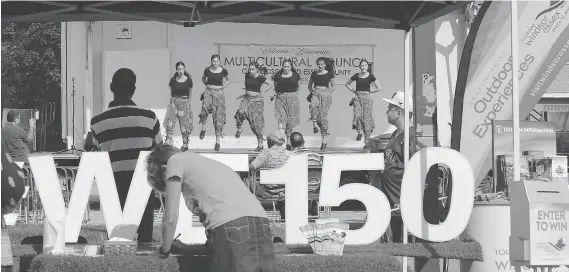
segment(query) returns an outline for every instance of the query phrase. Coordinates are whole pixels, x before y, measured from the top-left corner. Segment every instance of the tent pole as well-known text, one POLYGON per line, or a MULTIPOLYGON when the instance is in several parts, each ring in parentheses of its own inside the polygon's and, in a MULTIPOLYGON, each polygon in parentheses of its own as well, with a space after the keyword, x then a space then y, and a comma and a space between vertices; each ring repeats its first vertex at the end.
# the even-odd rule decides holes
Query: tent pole
POLYGON ((519 126, 520 122, 519 109, 519 74, 518 69, 519 65, 518 48, 519 39, 518 34, 518 11, 517 0, 511 0, 511 41, 512 63, 512 86, 513 90, 512 94, 513 126, 513 140, 514 160, 513 158, 514 166, 514 181, 520 181, 520 145, 519 126))
MULTIPOLYGON (((519 40, 518 35, 518 4, 517 0, 510 0, 511 8, 511 45, 512 67, 512 103, 513 139, 513 151, 514 159, 513 157, 514 182, 519 182, 521 178, 520 175, 520 149, 519 126, 519 84, 518 69, 519 65, 518 56, 518 44, 519 40)), ((521 266, 517 264, 515 266, 515 271, 521 271, 521 266)))
MULTIPOLYGON (((409 160, 410 132, 410 115, 408 101, 412 101, 413 89, 413 67, 412 44, 412 35, 413 27, 404 33, 404 87, 405 101, 404 118, 405 122, 404 139, 404 166, 408 165, 409 160)), ((404 224, 402 233, 403 237, 403 243, 406 244, 408 243, 408 230, 404 224)), ((405 272, 407 271, 408 262, 408 258, 405 256, 402 263, 402 271, 405 272)))

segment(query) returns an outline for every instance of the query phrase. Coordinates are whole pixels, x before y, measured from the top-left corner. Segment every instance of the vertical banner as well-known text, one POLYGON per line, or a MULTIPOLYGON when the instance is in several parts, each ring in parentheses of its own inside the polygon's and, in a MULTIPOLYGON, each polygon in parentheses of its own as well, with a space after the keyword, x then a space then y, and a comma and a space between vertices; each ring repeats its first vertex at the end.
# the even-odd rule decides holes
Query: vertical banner
POLYGON ((417 140, 427 146, 432 146, 436 144, 435 138, 436 136, 436 118, 435 113, 437 104, 436 83, 436 65, 432 64, 436 62, 436 47, 435 38, 436 34, 434 22, 430 22, 417 27, 413 33, 414 77, 415 95, 413 96, 414 100, 414 123, 416 131, 417 140))
MULTIPOLYGON (((292 59, 294 67, 300 75, 302 79, 301 84, 307 84, 312 72, 317 69, 317 65, 316 60, 320 57, 334 58, 335 62, 336 82, 342 84, 346 81, 354 74, 359 72, 359 64, 362 57, 372 62, 374 59, 374 49, 375 45, 277 45, 252 44, 218 44, 221 57, 221 65, 229 71, 229 74, 238 75, 247 73, 248 65, 253 62, 266 67, 269 76, 273 75, 281 69, 283 60, 288 59, 292 59)), ((235 80, 243 80, 243 77, 236 76, 235 80)))
POLYGON ((533 1, 519 2, 519 31, 520 35, 519 46, 519 67, 512 67, 511 45, 510 2, 494 1, 496 2, 485 2, 473 24, 466 41, 458 73, 453 120, 451 147, 466 156, 473 169, 477 186, 492 167, 491 154, 492 120, 512 120, 512 72, 514 68, 519 70, 519 79, 520 115, 523 119, 532 110, 569 58, 569 3, 565 1, 533 1))

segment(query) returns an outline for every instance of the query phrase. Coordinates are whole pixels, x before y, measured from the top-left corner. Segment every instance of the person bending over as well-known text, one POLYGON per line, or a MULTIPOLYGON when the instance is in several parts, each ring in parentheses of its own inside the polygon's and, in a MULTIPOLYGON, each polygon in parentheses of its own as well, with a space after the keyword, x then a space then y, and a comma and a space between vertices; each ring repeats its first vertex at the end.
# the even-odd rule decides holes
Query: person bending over
POLYGON ((152 188, 166 194, 165 212, 162 227, 162 240, 160 252, 161 256, 168 256, 171 250, 178 219, 180 195, 184 197, 187 208, 199 217, 206 230, 207 239, 206 246, 210 272, 272 272, 276 271, 276 265, 270 225, 266 212, 254 195, 250 192, 237 173, 225 164, 190 151, 182 152, 177 148, 170 145, 160 145, 150 152, 146 162, 149 183, 152 188))

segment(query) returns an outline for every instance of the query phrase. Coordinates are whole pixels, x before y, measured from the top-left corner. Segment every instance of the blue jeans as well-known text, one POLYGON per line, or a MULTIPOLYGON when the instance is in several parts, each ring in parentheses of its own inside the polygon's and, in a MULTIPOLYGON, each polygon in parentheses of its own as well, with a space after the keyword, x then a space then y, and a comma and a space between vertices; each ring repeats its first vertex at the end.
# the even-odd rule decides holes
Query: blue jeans
POLYGON ((220 226, 208 232, 207 250, 210 272, 276 272, 276 264, 274 250, 272 240, 273 240, 269 222, 267 218, 253 217, 241 217, 220 226))

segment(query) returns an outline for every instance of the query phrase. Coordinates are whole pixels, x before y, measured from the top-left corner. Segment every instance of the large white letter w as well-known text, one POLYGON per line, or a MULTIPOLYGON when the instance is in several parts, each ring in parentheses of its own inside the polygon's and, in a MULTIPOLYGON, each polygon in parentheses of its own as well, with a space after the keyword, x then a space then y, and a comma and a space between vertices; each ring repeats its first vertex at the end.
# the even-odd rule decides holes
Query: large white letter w
POLYGON ((108 236, 112 237, 116 226, 123 225, 133 226, 120 235, 127 235, 134 238, 151 192, 151 188, 147 182, 147 175, 144 162, 149 152, 144 151, 140 153, 123 212, 121 208, 109 157, 107 152, 86 152, 82 154, 69 205, 66 212, 59 181, 52 155, 29 155, 29 162, 33 173, 36 186, 46 214, 46 219, 55 222, 65 219, 65 243, 76 243, 78 238, 93 182, 96 181, 108 236))

